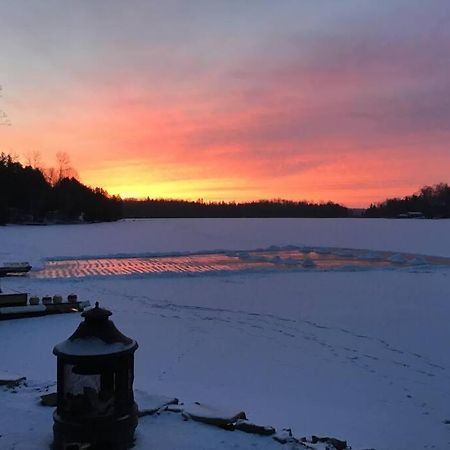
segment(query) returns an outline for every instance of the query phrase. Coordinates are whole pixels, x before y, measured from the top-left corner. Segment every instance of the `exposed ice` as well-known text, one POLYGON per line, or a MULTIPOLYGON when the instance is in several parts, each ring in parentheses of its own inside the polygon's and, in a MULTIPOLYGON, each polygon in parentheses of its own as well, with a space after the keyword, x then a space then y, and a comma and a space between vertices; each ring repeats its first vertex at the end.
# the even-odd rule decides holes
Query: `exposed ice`
POLYGON ((407 260, 403 255, 399 254, 394 254, 388 258, 388 262, 389 261, 395 264, 403 264, 407 262, 407 260))
POLYGON ((312 259, 307 257, 307 258, 304 259, 302 263, 302 266, 306 268, 313 268, 317 265, 316 264, 312 259))
POLYGON ((427 265, 428 263, 426 259, 422 256, 418 255, 419 256, 416 256, 412 259, 408 261, 409 264, 417 266, 423 265, 427 265))

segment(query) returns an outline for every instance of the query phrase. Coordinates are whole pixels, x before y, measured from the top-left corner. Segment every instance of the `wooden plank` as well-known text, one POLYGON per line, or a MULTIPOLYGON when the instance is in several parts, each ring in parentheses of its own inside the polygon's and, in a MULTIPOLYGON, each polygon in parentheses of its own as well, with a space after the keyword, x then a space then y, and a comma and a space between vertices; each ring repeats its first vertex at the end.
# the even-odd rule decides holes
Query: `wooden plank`
POLYGON ((1 307, 0 310, 0 315, 7 314, 29 313, 39 312, 43 312, 47 311, 45 305, 28 305, 24 306, 13 306, 1 307))
POLYGON ((0 294, 0 307, 17 306, 23 306, 27 305, 28 295, 27 293, 16 293, 12 294, 0 294))

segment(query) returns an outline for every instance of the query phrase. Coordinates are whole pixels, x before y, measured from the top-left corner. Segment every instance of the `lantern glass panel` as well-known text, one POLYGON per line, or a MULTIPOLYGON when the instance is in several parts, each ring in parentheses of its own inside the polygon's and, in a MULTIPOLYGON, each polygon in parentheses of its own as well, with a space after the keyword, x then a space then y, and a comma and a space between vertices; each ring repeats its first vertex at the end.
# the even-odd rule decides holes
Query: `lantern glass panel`
POLYGON ((115 397, 114 393, 115 377, 115 373, 111 371, 104 371, 101 373, 92 373, 79 365, 66 364, 64 367, 64 383, 63 388, 64 410, 71 414, 87 417, 104 416, 113 415, 115 408, 115 397))

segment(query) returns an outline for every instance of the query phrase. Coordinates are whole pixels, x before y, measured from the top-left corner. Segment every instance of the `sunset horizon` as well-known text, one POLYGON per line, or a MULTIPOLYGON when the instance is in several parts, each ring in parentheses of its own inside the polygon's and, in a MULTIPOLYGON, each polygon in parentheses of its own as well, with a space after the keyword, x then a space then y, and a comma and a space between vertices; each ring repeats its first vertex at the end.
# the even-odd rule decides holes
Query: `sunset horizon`
POLYGON ((212 201, 248 201, 279 198, 291 200, 332 201, 351 207, 365 207, 390 197, 408 196, 424 186, 449 181, 450 154, 449 143, 450 110, 448 105, 450 33, 445 24, 445 1, 433 0, 426 9, 421 2, 398 0, 382 6, 367 2, 336 3, 327 1, 320 4, 289 1, 281 9, 268 2, 169 2, 165 5, 137 0, 130 9, 115 1, 93 5, 78 3, 62 8, 52 0, 24 8, 12 3, 2 5, 2 26, 5 38, 0 41, 0 111, 0 151, 20 155, 22 159, 31 152, 40 152, 43 166, 52 166, 56 152, 66 151, 83 182, 124 198, 169 198, 212 201))

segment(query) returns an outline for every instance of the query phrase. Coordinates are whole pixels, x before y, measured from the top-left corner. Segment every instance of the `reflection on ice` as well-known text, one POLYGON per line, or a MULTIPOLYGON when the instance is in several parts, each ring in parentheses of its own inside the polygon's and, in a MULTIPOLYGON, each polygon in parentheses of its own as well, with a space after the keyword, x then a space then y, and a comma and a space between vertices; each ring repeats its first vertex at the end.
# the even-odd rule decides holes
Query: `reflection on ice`
POLYGON ((253 271, 288 271, 323 270, 327 271, 384 270, 388 269, 397 270, 404 268, 409 269, 431 268, 441 266, 450 267, 450 258, 437 257, 387 252, 352 249, 297 247, 293 246, 281 247, 272 246, 267 249, 194 254, 140 257, 120 257, 49 261, 43 270, 32 273, 32 277, 43 278, 63 278, 97 276, 110 276, 140 274, 192 274, 253 271))

